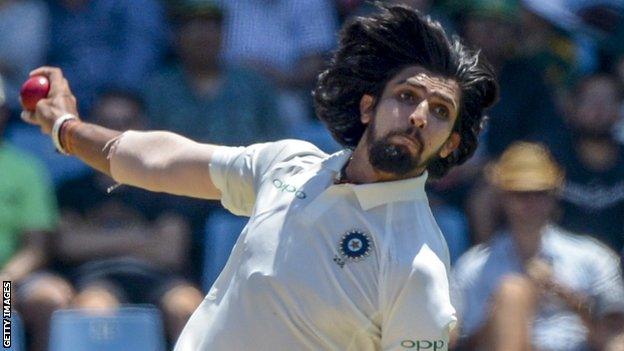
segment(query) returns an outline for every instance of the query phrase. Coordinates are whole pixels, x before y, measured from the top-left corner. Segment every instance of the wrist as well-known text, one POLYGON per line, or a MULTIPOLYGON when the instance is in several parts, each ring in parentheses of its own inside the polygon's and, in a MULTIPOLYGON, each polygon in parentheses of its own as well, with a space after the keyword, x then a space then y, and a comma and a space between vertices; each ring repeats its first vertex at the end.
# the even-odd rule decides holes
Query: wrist
POLYGON ((72 126, 79 122, 79 118, 75 115, 68 113, 56 119, 52 127, 51 136, 56 150, 62 154, 66 155, 70 155, 72 150, 71 147, 71 133, 73 130, 72 126))

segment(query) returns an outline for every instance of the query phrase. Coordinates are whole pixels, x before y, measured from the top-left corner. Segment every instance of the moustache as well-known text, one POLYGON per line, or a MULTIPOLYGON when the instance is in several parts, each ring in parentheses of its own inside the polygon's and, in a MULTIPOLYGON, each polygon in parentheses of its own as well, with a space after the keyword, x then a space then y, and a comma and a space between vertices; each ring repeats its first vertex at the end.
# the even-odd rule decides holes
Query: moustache
POLYGON ((412 140, 422 149, 424 144, 421 133, 420 133, 419 129, 413 127, 409 127, 402 130, 395 130, 388 133, 386 135, 383 139, 388 140, 391 138, 396 136, 400 136, 408 138, 412 140))

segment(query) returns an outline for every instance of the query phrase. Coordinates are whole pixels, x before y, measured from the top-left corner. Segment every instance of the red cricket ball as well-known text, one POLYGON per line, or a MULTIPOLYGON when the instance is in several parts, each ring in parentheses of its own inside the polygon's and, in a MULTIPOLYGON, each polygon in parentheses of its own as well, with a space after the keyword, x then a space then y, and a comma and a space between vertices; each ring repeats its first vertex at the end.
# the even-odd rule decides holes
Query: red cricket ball
POLYGON ((50 87, 49 81, 46 76, 37 75, 29 78, 22 86, 20 92, 21 102, 24 109, 29 111, 33 111, 36 109, 36 105, 39 100, 47 97, 50 87))

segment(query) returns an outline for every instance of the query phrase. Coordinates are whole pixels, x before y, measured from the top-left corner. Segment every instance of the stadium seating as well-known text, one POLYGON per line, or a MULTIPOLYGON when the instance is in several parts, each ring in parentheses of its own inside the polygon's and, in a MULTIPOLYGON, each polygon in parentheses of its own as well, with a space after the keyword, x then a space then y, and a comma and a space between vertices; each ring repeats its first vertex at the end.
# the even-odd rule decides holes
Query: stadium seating
POLYGON ((53 313, 50 340, 50 351, 165 351, 165 342, 163 325, 160 313, 156 308, 139 306, 121 307, 114 311, 107 312, 75 309, 60 310, 53 313))

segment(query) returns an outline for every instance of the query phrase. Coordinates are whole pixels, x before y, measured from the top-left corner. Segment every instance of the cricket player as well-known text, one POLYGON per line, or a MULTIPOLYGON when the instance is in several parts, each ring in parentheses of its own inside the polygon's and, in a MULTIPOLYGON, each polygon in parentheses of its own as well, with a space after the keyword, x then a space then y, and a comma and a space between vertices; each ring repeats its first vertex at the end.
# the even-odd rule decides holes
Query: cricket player
POLYGON ((486 109, 497 100, 498 89, 492 69, 481 55, 446 35, 440 24, 407 7, 382 7, 379 13, 351 21, 340 33, 340 45, 327 70, 320 75, 314 93, 317 114, 344 149, 330 156, 308 143, 291 139, 242 147, 230 147, 196 143, 181 136, 162 131, 122 133, 80 121, 69 85, 58 68, 42 67, 31 73, 47 75, 52 83, 48 98, 39 102, 34 113, 24 111, 22 118, 50 134, 58 150, 78 157, 91 166, 113 177, 117 182, 160 192, 219 200, 234 214, 250 217, 218 279, 187 324, 176 345, 176 351, 257 350, 447 350, 449 332, 456 320, 449 296, 449 256, 446 243, 430 211, 424 188, 428 176, 441 177, 453 166, 464 162, 474 152, 486 109))

